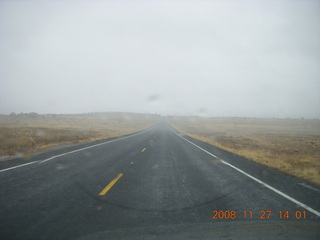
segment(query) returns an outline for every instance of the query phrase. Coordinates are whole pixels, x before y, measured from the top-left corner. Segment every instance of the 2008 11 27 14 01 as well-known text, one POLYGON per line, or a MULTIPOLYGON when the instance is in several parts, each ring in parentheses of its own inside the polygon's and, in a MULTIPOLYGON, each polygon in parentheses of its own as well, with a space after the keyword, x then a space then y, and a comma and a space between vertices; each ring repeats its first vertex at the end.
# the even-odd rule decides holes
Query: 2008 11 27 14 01
POLYGON ((239 218, 246 219, 262 219, 262 220, 271 218, 271 216, 278 217, 276 218, 283 219, 306 219, 306 211, 281 211, 275 212, 268 210, 263 210, 256 212, 250 211, 246 211, 238 212, 234 210, 221 211, 215 210, 213 211, 212 212, 212 219, 217 219, 215 220, 224 219, 241 219, 239 218))

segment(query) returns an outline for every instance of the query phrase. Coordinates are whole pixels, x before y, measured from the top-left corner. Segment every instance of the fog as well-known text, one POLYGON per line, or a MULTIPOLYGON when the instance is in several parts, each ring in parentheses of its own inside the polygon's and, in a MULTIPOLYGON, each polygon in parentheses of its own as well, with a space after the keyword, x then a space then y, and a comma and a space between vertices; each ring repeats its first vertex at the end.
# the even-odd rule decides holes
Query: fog
POLYGON ((1 0, 0 8, 0 114, 8 114, 12 112, 64 113, 105 112, 111 111, 147 113, 169 115, 229 116, 249 117, 304 118, 320 118, 320 1, 268 1, 115 1, 23 1, 1 0))

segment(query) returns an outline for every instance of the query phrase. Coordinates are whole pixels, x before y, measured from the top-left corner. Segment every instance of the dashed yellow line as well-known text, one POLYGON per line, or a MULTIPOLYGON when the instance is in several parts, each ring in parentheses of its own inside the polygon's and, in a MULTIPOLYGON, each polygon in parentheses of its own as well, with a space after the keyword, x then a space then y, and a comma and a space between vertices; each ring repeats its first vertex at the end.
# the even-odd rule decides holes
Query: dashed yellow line
POLYGON ((140 151, 143 152, 147 149, 145 148, 144 148, 140 151))
POLYGON ((106 194, 113 186, 123 175, 121 172, 119 175, 118 173, 118 176, 109 183, 99 194, 101 196, 106 194))

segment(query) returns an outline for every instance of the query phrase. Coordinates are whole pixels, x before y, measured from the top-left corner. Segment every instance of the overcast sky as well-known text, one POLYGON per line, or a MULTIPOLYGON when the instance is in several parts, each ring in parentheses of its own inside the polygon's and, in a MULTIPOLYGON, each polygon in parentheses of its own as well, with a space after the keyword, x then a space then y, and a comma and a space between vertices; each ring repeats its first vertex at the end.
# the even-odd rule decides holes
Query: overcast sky
POLYGON ((320 118, 320 1, 297 0, 254 1, 155 1, 91 1, 32 1, 0 0, 0 114, 27 112, 50 113, 74 113, 116 111, 148 113, 156 113, 164 115, 180 115, 311 118, 320 118))

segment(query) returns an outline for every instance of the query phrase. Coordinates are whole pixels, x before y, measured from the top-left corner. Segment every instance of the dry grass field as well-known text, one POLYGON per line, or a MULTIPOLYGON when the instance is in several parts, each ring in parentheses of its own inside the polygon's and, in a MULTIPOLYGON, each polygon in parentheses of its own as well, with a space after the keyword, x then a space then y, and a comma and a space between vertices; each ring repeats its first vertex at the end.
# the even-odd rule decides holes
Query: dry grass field
POLYGON ((160 118, 156 115, 150 115, 127 113, 100 113, 78 114, 72 114, 68 115, 64 114, 54 114, 40 115, 33 112, 28 114, 22 114, 0 115, 0 157, 15 156, 13 155, 22 154, 22 156, 27 157, 34 152, 39 151, 52 146, 64 144, 85 142, 114 137, 131 133, 149 127, 160 118))
POLYGON ((168 118, 175 128, 190 136, 252 160, 309 181, 320 186, 320 120, 288 119, 266 119, 244 118, 211 118, 189 117, 173 117, 168 118))

